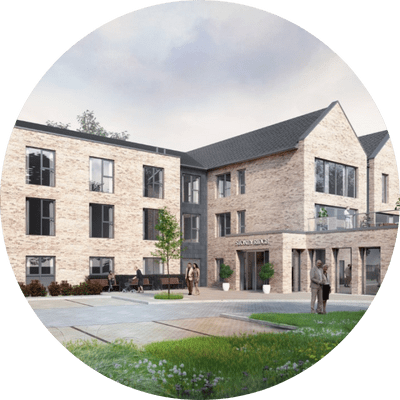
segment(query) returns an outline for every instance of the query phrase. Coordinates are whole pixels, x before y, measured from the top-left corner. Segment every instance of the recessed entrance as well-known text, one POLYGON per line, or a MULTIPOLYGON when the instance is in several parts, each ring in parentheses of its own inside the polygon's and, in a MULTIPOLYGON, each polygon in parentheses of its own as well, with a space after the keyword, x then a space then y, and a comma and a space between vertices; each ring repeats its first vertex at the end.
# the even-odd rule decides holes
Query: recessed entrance
POLYGON ((263 283, 258 274, 265 263, 269 262, 269 251, 238 251, 238 255, 240 262, 240 290, 262 290, 263 283))
POLYGON ((348 267, 352 265, 352 248, 340 248, 338 249, 334 249, 335 265, 335 276, 336 292, 338 293, 351 294, 351 283, 352 279, 351 275, 352 273, 351 268, 348 267))
POLYGON ((362 260, 363 268, 363 294, 372 295, 376 294, 381 284, 381 275, 380 248, 362 248, 361 251, 362 260))

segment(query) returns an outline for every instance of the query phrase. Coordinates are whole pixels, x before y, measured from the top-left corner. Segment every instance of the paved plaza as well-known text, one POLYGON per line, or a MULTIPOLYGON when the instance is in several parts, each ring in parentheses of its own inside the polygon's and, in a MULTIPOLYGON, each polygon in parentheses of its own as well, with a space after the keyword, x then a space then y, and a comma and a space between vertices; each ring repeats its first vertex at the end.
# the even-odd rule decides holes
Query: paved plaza
MULTIPOLYGON (((115 292, 107 293, 97 296, 75 296, 51 298, 29 298, 28 301, 38 317, 59 342, 95 339, 105 344, 120 339, 131 340, 139 346, 158 341, 179 339, 197 336, 225 336, 266 332, 284 332, 278 327, 252 321, 247 318, 250 314, 263 312, 284 313, 308 313, 310 309, 310 293, 272 294, 265 295, 261 292, 224 292, 219 289, 202 288, 200 296, 187 296, 187 290, 173 290, 184 294, 184 300, 154 300, 155 291, 148 291, 143 294, 115 292)), ((327 311, 347 311, 366 310, 374 297, 332 294, 328 306, 327 311)))

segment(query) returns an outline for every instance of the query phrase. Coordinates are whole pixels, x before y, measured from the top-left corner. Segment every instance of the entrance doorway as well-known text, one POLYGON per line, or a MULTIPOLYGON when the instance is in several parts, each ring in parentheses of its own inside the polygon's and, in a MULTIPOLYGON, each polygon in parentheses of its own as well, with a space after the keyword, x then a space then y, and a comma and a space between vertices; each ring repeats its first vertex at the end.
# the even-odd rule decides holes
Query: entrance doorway
POLYGON ((238 254, 240 262, 240 290, 262 290, 263 283, 259 276, 262 265, 269 262, 269 251, 239 251, 238 254))
POLYGON ((335 278, 336 292, 338 293, 351 294, 351 276, 352 270, 347 266, 352 265, 352 248, 340 248, 338 249, 334 249, 335 265, 335 278))
POLYGON ((372 295, 376 294, 381 284, 381 276, 380 253, 380 248, 362 248, 361 251, 362 260, 363 268, 362 275, 363 273, 363 294, 372 295))

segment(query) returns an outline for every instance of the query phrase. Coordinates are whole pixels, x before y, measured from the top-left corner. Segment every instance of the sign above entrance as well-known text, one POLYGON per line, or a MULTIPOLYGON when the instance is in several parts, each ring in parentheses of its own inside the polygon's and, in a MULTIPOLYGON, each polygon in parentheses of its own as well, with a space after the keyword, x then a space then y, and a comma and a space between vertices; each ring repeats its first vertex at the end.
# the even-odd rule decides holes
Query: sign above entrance
POLYGON ((239 240, 235 242, 236 246, 241 246, 258 245, 268 245, 269 243, 268 239, 255 239, 253 240, 239 240))

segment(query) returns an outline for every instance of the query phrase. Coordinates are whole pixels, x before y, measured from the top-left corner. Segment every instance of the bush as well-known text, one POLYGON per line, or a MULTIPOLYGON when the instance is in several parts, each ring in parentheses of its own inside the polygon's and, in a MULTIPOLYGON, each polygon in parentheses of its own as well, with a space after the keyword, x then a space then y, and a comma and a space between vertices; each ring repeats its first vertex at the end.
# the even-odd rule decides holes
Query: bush
POLYGON ((154 296, 155 299, 161 299, 170 300, 183 299, 183 295, 182 294, 170 293, 170 295, 167 294, 169 293, 163 292, 161 293, 159 293, 154 296))
POLYGON ((102 293, 103 289, 103 285, 101 284, 97 281, 90 281, 87 277, 85 281, 85 282, 87 286, 88 293, 86 294, 93 295, 97 295, 102 293))
POLYGON ((21 290, 26 298, 27 297, 28 297, 30 293, 29 294, 29 290, 28 288, 24 283, 20 282, 18 282, 19 285, 21 290))
POLYGON ((227 281, 228 278, 233 274, 233 270, 231 269, 229 265, 221 264, 220 269, 220 274, 219 272, 220 277, 226 281, 227 281))
POLYGON ((60 285, 60 287, 61 295, 65 296, 73 294, 72 293, 72 285, 70 284, 66 281, 62 281, 60 285))
POLYGON ((28 288, 29 294, 33 297, 42 297, 46 296, 47 292, 46 288, 38 281, 40 280, 32 280, 30 284, 27 285, 27 290, 28 288))
POLYGON ((273 277, 275 270, 274 272, 273 264, 269 263, 265 263, 261 268, 261 271, 259 272, 259 276, 261 280, 267 284, 269 284, 269 279, 273 277))
POLYGON ((74 295, 88 295, 89 293, 89 292, 86 281, 78 285, 74 285, 72 288, 71 294, 74 295))
POLYGON ((61 289, 60 285, 56 282, 50 282, 52 283, 48 286, 48 290, 51 296, 59 296, 61 293, 61 289))

